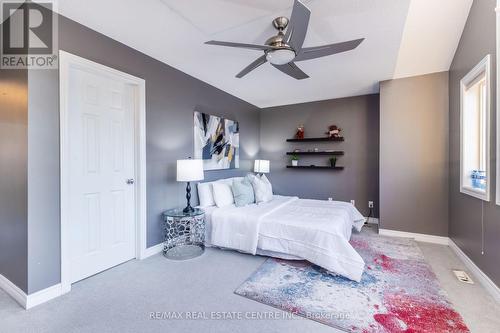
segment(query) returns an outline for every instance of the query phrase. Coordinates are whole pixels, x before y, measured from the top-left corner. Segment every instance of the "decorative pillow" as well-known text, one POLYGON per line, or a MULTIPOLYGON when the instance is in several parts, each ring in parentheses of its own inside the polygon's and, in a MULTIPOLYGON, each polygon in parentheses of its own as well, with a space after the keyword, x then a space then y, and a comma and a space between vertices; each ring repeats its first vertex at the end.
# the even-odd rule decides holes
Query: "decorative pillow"
POLYGON ((208 207, 215 206, 215 203, 213 195, 211 183, 199 183, 197 186, 198 190, 199 206, 204 207, 208 207))
POLYGON ((251 180, 255 195, 255 199, 256 203, 263 203, 271 201, 273 198, 272 186, 271 184, 265 175, 261 175, 263 176, 253 176, 252 175, 251 180))
POLYGON ((232 188, 235 204, 238 207, 240 207, 255 203, 255 199, 254 192, 251 182, 247 177, 242 180, 233 180, 232 188))
POLYGON ((218 183, 222 183, 232 185, 233 180, 240 180, 244 177, 234 177, 232 178, 222 179, 215 181, 211 182, 199 183, 198 186, 198 190, 199 206, 204 207, 211 207, 216 205, 213 195, 212 184, 217 182, 218 183))
POLYGON ((218 182, 213 182, 212 185, 213 195, 215 203, 219 208, 229 206, 233 204, 234 203, 234 199, 231 187, 229 184, 218 182))

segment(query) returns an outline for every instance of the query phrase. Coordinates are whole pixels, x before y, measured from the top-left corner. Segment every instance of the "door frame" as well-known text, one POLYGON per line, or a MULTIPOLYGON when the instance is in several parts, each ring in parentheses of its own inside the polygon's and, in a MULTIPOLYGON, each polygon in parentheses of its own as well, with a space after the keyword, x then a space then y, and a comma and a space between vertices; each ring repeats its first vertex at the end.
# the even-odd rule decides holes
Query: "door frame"
POLYGON ((135 144, 135 178, 136 182, 135 191, 135 228, 136 232, 135 247, 136 259, 142 259, 146 257, 146 222, 147 218, 146 213, 146 103, 145 80, 61 50, 59 54, 59 82, 60 104, 60 186, 61 222, 60 226, 61 256, 61 287, 63 295, 71 290, 70 242, 69 217, 69 185, 70 181, 69 174, 69 114, 68 99, 70 72, 70 68, 78 68, 95 73, 118 79, 127 84, 134 86, 135 96, 134 128, 135 144))

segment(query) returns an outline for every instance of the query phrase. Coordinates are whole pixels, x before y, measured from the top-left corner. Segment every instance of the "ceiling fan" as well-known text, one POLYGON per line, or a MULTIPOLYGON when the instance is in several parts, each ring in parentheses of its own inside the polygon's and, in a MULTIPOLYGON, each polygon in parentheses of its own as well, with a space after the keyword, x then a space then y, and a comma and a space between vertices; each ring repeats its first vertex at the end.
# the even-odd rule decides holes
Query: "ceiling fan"
POLYGON ((241 48, 259 50, 265 53, 249 65, 236 75, 237 78, 241 78, 268 61, 276 68, 286 74, 298 80, 309 78, 295 63, 296 62, 318 58, 327 56, 352 50, 359 46, 364 40, 364 38, 338 43, 319 46, 302 48, 306 36, 311 12, 301 1, 295 0, 290 20, 285 17, 279 17, 273 20, 273 26, 278 30, 278 34, 268 39, 264 45, 260 45, 219 41, 209 41, 204 44, 241 48))

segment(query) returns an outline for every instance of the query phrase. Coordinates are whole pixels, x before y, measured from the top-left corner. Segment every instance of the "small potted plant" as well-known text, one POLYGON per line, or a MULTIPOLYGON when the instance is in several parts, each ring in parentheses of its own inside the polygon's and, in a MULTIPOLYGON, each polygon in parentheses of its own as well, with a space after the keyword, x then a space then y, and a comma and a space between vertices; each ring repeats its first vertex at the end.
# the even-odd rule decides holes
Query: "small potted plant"
POLYGON ((336 167, 337 158, 336 157, 332 157, 329 159, 330 165, 332 168, 336 167))
POLYGON ((299 159, 298 155, 295 154, 291 156, 291 160, 292 166, 296 167, 297 165, 298 167, 298 163, 299 159))

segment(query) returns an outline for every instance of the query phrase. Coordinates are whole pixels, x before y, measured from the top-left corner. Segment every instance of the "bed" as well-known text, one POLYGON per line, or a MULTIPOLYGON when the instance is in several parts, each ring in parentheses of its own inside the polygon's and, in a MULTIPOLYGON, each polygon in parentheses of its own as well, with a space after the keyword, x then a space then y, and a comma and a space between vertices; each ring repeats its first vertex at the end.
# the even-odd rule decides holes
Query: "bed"
POLYGON ((274 195, 271 201, 258 204, 252 204, 242 207, 230 206, 219 208, 215 206, 204 207, 206 223, 206 245, 235 250, 255 255, 263 255, 290 260, 306 260, 337 274, 359 282, 364 269, 365 263, 349 242, 353 229, 360 231, 366 220, 352 204, 344 202, 301 199, 293 197, 274 195))

